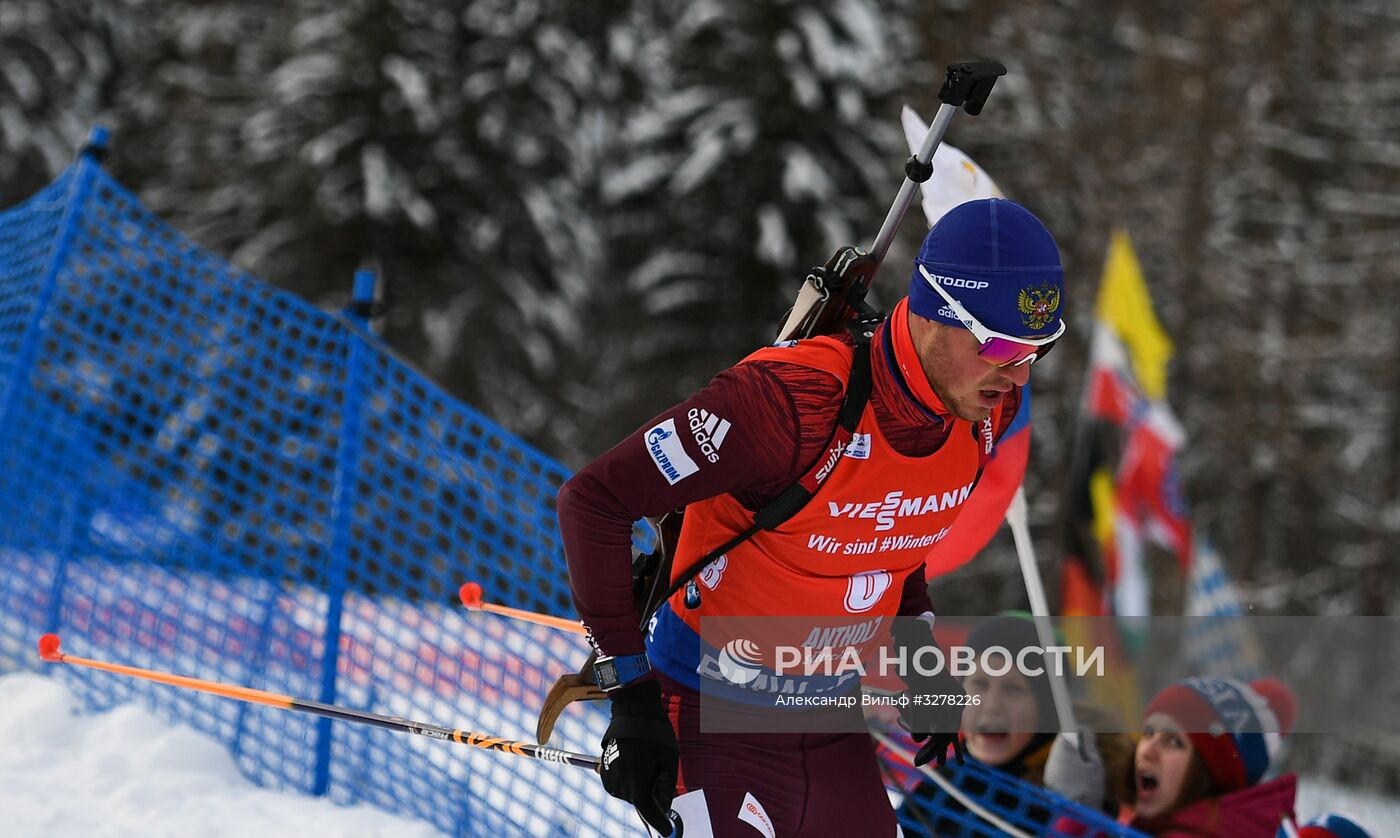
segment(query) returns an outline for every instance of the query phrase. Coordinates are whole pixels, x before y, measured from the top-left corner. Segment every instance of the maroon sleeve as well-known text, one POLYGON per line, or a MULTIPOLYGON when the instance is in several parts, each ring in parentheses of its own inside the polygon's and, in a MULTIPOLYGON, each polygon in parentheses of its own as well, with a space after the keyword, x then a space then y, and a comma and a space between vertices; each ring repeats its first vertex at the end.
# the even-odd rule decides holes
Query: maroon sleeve
POLYGON ((924 565, 920 564, 905 580, 897 615, 903 617, 918 617, 925 613, 933 611, 924 565))
POLYGON ((722 373, 696 394, 661 414, 581 470, 562 487, 556 504, 575 605, 601 653, 628 656, 644 651, 639 615, 633 605, 631 570, 631 532, 634 521, 728 492, 754 510, 786 487, 805 466, 807 449, 822 446, 825 436, 812 445, 807 438, 820 436, 799 420, 799 405, 831 403, 831 417, 839 405, 840 382, 830 375, 787 364, 743 363, 722 373))

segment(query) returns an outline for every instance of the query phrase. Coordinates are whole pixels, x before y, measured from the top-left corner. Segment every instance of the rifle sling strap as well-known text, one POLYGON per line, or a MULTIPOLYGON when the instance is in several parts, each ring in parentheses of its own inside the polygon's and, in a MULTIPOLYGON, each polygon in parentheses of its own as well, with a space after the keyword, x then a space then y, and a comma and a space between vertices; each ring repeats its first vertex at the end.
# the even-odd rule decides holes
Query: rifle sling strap
MULTIPOLYGON (((872 312, 850 321, 846 325, 854 340, 854 352, 849 380, 831 437, 821 456, 811 465, 806 474, 754 514, 753 524, 691 563, 659 597, 655 593, 660 586, 655 584, 643 610, 641 628, 644 632, 652 613, 693 578, 702 568, 763 530, 772 530, 789 520, 805 507, 828 478, 853 438, 854 432, 867 405, 872 387, 871 351, 870 342, 875 329, 882 317, 872 312)), ((667 568, 662 568, 656 577, 657 581, 667 578, 667 568)))

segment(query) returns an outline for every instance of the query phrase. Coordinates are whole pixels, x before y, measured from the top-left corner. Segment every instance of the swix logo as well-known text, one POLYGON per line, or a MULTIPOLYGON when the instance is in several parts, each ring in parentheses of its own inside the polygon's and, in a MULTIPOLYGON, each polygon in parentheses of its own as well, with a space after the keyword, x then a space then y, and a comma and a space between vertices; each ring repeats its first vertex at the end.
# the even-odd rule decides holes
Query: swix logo
POLYGON ((990 454, 993 449, 995 442, 991 417, 987 417, 981 424, 981 434, 984 444, 984 453, 990 454))
POLYGON ((815 481, 819 484, 823 482, 830 473, 832 469, 841 456, 846 446, 842 443, 838 442, 828 451, 827 458, 821 468, 819 468, 815 475, 815 481))
POLYGON ((864 613, 874 607, 891 586, 893 578, 888 571, 878 570, 855 574, 848 579, 848 587, 844 604, 846 609, 853 614, 864 613))
POLYGON ((875 531, 884 531, 894 528, 895 518, 917 516, 949 510, 960 506, 970 494, 974 484, 970 483, 962 487, 945 492, 905 498, 902 491, 890 492, 883 500, 864 503, 858 502, 838 503, 834 501, 828 501, 830 517, 851 519, 868 518, 876 520, 875 531))
MULTIPOLYGON (((569 754, 563 751, 543 746, 540 746, 535 749, 536 759, 543 761, 561 764, 569 764, 569 754)), ((616 749, 614 749, 614 760, 616 757, 616 749)))
POLYGON ((927 274, 941 285, 952 288, 964 288, 974 290, 984 289, 989 287, 989 283, 985 281, 973 280, 930 273, 927 274))
POLYGON ((719 461, 719 450, 732 424, 705 409, 691 408, 688 413, 689 426, 696 441, 707 460, 713 463, 719 461))

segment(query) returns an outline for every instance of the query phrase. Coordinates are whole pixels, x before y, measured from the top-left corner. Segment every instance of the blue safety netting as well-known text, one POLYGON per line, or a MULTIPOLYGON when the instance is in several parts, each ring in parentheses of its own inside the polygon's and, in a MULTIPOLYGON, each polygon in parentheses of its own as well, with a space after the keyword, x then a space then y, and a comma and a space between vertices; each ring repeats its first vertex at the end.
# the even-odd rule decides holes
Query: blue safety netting
MULTIPOLYGON (((465 611, 455 599, 460 583, 477 580, 493 602, 556 614, 573 614, 552 507, 567 470, 442 391, 387 350, 354 314, 324 312, 237 269, 149 213, 87 153, 40 193, 0 215, 0 672, 40 667, 69 683, 91 711, 135 700, 224 741, 246 775, 263 785, 367 803, 431 822, 448 835, 642 835, 635 813, 605 795, 592 772, 239 702, 83 669, 40 664, 34 647, 41 632, 58 632, 68 653, 199 677, 509 738, 532 740, 536 714, 557 675, 575 670, 587 652, 581 636, 465 611)), ((606 723, 602 707, 588 702, 565 711, 550 745, 593 754, 606 723)))
MULTIPOLYGON (((969 800, 1024 834, 1054 838, 1143 838, 1143 834, 1117 822, 1103 813, 1091 811, 1051 791, 1022 781, 1011 775, 968 758, 962 765, 952 762, 936 771, 969 800)), ((897 817, 907 835, 955 836, 959 838, 1000 838, 1008 833, 967 807, 941 786, 931 780, 920 778, 904 795, 903 803, 897 808, 897 817)))
MULTIPOLYGON (((69 653, 171 671, 511 738, 532 740, 536 711, 557 675, 577 668, 587 651, 581 637, 466 612, 455 599, 461 582, 478 580, 494 602, 551 613, 572 614, 552 506, 566 470, 442 391, 385 349, 355 316, 319 310, 240 271, 149 213, 86 153, 50 186, 0 217, 0 656, 0 671, 37 666, 37 635, 56 630, 69 653)), ((591 773, 66 667, 56 670, 94 711, 134 699, 223 740, 247 775, 262 784, 373 804, 431 821, 449 835, 595 834, 600 823, 639 833, 633 813, 605 796, 591 773)), ((570 708, 551 744, 593 754, 606 722, 597 707, 570 708)))

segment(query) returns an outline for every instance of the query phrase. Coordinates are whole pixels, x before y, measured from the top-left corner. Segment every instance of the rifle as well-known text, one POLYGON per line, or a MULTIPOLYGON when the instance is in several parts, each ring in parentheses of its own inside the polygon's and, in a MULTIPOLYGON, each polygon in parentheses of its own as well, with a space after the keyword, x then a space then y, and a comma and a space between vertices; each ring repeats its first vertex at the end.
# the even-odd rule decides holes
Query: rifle
POLYGON ((1006 67, 992 59, 951 64, 939 94, 940 106, 918 151, 905 162, 905 179, 869 251, 850 245, 840 248, 821 268, 814 268, 808 273, 793 305, 784 319, 777 336, 778 341, 801 339, 829 333, 853 317, 866 312, 864 298, 920 185, 931 177, 933 156, 959 107, 972 116, 980 114, 997 78, 1006 74, 1006 67))

